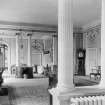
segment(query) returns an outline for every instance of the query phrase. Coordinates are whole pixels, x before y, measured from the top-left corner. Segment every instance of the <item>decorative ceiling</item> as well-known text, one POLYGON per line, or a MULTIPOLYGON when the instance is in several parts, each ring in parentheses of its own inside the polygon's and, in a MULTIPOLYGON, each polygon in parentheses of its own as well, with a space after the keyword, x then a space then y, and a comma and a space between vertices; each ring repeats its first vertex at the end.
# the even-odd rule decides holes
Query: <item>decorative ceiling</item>
MULTIPOLYGON (((0 0, 0 22, 6 22, 4 21, 10 22, 23 23, 42 24, 53 25, 57 25, 57 20, 58 10, 57 12, 58 6, 58 0, 0 0)), ((101 0, 73 0, 73 20, 74 26, 78 27, 78 26, 80 27, 94 21, 99 20, 100 20, 101 14, 101 0)))

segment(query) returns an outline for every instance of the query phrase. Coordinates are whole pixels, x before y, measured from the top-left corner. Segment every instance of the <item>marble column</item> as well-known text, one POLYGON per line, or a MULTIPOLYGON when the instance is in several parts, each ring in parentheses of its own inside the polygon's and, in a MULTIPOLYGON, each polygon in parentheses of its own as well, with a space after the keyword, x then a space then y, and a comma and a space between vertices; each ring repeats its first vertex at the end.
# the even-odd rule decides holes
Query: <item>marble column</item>
POLYGON ((52 38, 53 36, 53 65, 58 65, 58 39, 57 35, 53 35, 52 38))
POLYGON ((57 88, 61 91, 69 91, 73 89, 74 88, 73 81, 73 28, 72 13, 72 0, 58 0, 59 2, 58 1, 59 6, 58 7, 58 83, 57 88))
POLYGON ((67 98, 66 93, 68 93, 72 91, 73 89, 74 91, 73 76, 73 31, 72 10, 72 0, 58 0, 58 83, 56 88, 51 88, 53 89, 49 90, 52 95, 53 99, 52 102, 53 100, 53 105, 69 105, 70 103, 70 98, 71 97, 67 98))
POLYGON ((31 35, 33 34, 29 34, 27 35, 28 37, 28 66, 32 66, 32 62, 31 64, 32 60, 32 56, 31 45, 31 35))
POLYGON ((16 33, 16 65, 18 68, 19 64, 19 37, 20 33, 16 33))
POLYGON ((105 88, 105 0, 102 0, 102 9, 101 13, 102 11, 101 16, 101 78, 100 85, 99 83, 100 88, 105 88))

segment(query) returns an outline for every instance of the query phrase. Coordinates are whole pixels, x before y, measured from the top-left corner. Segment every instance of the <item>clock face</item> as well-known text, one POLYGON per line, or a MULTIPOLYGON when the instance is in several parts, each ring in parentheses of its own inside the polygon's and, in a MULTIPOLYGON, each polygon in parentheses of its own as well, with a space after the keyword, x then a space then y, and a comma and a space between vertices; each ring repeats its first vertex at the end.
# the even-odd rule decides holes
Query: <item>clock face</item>
POLYGON ((79 52, 79 57, 83 57, 83 52, 79 52))

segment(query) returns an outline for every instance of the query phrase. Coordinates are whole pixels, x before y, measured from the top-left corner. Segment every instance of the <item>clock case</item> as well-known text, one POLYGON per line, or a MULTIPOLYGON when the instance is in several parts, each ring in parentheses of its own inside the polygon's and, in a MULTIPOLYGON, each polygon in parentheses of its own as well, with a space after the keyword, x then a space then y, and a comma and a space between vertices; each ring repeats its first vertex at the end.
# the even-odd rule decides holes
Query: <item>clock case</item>
POLYGON ((86 75, 85 70, 85 58, 86 50, 85 49, 81 49, 81 48, 77 50, 77 59, 78 67, 78 71, 77 69, 78 73, 77 74, 81 76, 85 76, 86 75))

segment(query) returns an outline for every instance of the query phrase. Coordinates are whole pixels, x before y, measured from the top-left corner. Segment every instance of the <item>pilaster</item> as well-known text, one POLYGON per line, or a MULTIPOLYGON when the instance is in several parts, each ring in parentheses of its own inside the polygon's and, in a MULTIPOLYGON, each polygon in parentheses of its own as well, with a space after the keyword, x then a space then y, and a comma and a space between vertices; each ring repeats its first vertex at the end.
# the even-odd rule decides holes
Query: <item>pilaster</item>
POLYGON ((31 46, 31 38, 32 34, 27 34, 28 38, 28 66, 32 66, 32 62, 31 64, 32 61, 32 57, 31 46))
POLYGON ((16 65, 18 68, 19 64, 19 37, 20 33, 16 33, 16 65))

